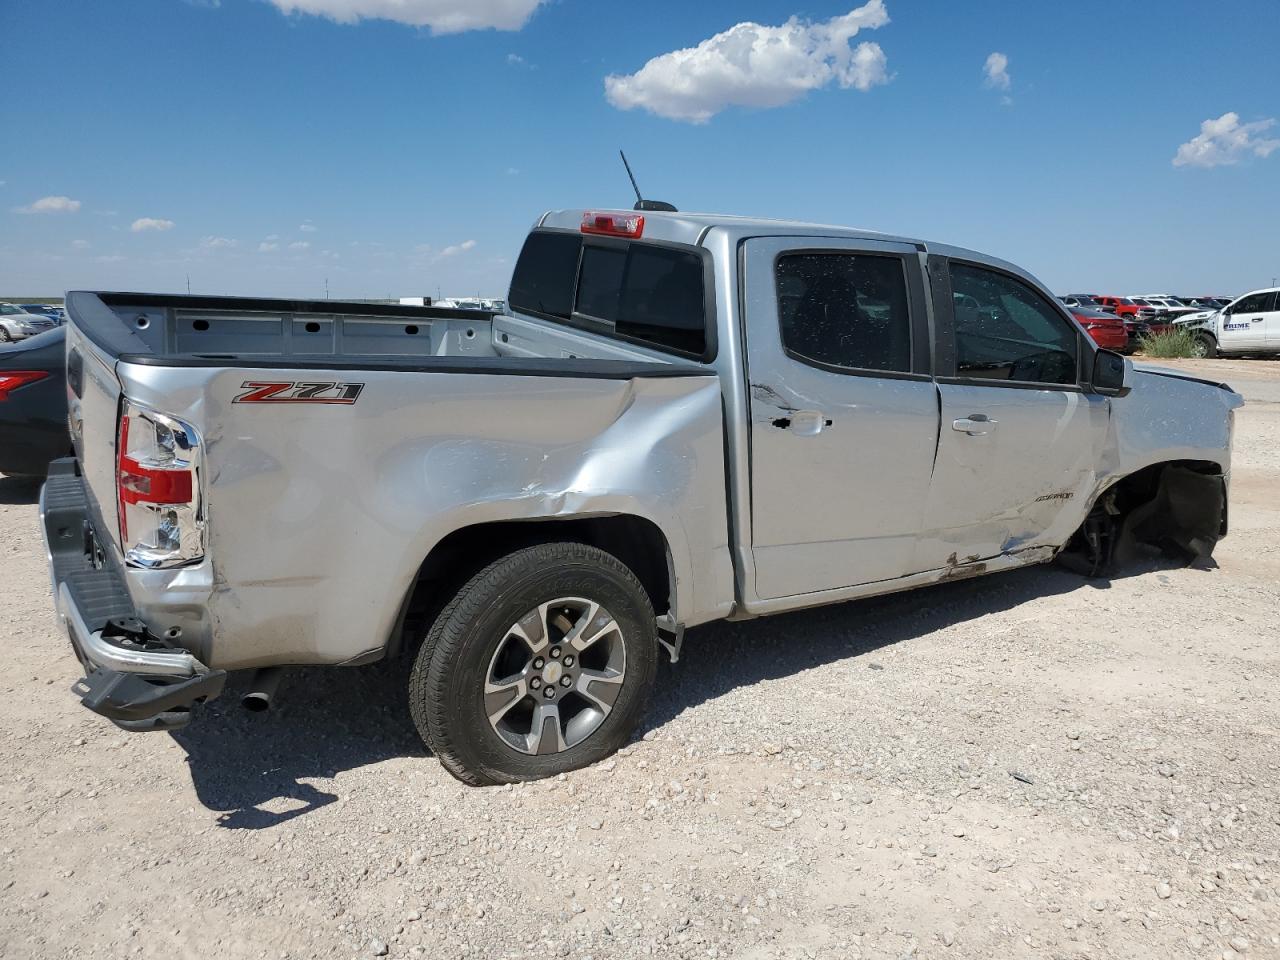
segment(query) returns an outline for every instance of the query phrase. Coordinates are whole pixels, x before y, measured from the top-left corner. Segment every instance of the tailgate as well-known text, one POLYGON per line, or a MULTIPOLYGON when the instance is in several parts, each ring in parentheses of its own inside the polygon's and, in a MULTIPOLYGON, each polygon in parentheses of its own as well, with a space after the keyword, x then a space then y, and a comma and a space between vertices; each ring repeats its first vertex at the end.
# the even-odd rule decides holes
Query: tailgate
POLYGON ((121 387, 115 371, 115 359, 85 337, 72 319, 67 322, 67 390, 68 414, 72 443, 85 480, 91 509, 101 521, 97 534, 103 541, 112 543, 119 552, 117 503, 115 488, 117 426, 121 387))

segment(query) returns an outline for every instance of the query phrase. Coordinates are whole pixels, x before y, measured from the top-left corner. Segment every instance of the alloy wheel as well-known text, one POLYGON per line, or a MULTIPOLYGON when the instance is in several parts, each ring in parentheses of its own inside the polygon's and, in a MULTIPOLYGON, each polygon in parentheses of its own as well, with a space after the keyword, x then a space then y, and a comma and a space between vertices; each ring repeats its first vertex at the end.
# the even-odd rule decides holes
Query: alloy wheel
POLYGON ((499 641, 486 671, 483 693, 485 714, 493 730, 507 745, 524 754, 541 755, 560 753, 578 745, 595 732, 610 714, 626 679, 626 656, 624 638, 615 618, 597 602, 581 597, 564 597, 539 604, 511 625, 499 641))

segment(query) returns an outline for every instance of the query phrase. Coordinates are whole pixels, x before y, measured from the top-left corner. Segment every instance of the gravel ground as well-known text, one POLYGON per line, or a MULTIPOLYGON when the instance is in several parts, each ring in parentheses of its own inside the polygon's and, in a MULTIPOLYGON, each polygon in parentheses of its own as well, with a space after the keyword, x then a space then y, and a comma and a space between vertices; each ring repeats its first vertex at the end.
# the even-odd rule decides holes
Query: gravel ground
POLYGON ((11 958, 641 957, 1280 958, 1280 362, 1170 362, 1229 380, 1253 401, 1239 414, 1230 534, 1210 570, 1157 566, 1098 583, 1045 567, 753 623, 716 625, 690 632, 682 664, 665 668, 641 738, 612 760, 568 777, 514 788, 466 789, 447 777, 412 734, 393 667, 295 672, 281 689, 282 708, 266 718, 242 712, 230 694, 178 734, 127 735, 83 710, 67 692, 78 671, 65 639, 54 629, 32 489, 0 478, 0 622, 7 645, 0 680, 0 957, 11 958))

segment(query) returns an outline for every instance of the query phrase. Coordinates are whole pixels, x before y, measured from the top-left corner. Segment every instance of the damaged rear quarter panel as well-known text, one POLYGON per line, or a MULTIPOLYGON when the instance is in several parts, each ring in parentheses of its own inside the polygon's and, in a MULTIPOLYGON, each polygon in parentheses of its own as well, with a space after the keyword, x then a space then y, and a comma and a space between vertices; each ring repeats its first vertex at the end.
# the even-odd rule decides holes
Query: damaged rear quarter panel
MULTIPOLYGON (((344 377, 366 383, 355 405, 232 404, 241 390, 245 371, 204 369, 199 390, 191 392, 196 371, 150 367, 137 370, 129 390, 145 403, 148 396, 173 399, 179 379, 191 401, 187 410, 170 410, 206 432, 209 556, 214 583, 208 605, 214 642, 209 652, 211 666, 236 668, 276 663, 339 663, 384 645, 417 569, 435 544, 455 530, 487 522, 630 514, 652 521, 670 545, 677 619, 690 624, 727 615, 734 599, 726 510, 721 391, 715 375, 624 379, 369 371, 344 377)), ((291 369, 284 375, 254 370, 256 380, 330 380, 334 377, 291 369)))

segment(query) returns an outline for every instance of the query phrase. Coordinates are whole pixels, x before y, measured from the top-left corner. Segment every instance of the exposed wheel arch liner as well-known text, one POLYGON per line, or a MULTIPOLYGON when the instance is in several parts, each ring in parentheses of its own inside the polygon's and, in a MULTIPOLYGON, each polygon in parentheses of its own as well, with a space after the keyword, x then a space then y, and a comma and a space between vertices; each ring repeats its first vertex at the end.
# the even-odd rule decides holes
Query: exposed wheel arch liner
POLYGON ((1099 575, 1133 560, 1139 544, 1155 546, 1168 555, 1189 563, 1209 558, 1228 528, 1228 502, 1226 480, 1220 465, 1211 461, 1179 460, 1154 463, 1114 480, 1098 493, 1084 521, 1060 554, 1065 564, 1089 575, 1099 575))

